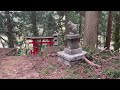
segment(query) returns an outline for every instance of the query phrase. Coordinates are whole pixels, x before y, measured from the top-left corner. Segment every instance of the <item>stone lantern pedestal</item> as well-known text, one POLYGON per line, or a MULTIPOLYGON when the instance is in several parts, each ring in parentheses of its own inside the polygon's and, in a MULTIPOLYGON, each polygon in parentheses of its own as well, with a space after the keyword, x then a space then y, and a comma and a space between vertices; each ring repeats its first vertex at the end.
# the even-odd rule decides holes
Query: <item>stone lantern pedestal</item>
POLYGON ((79 62, 82 58, 82 56, 86 54, 87 52, 82 50, 79 46, 79 44, 80 34, 67 34, 65 37, 67 41, 67 48, 64 49, 64 51, 57 52, 58 56, 58 61, 66 65, 70 65, 70 66, 75 64, 79 62))

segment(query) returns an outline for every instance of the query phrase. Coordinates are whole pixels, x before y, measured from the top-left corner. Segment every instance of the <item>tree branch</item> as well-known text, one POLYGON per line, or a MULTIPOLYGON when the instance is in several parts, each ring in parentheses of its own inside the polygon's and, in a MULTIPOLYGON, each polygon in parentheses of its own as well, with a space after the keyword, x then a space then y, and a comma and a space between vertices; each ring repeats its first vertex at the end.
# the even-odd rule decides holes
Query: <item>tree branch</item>
POLYGON ((9 42, 0 36, 1 39, 8 43, 9 42))

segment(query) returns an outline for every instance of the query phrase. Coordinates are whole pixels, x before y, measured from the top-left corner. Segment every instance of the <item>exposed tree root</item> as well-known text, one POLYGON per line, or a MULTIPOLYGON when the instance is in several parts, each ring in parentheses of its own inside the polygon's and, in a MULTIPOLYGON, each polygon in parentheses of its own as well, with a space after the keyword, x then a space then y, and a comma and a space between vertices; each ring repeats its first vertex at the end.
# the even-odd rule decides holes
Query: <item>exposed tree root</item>
POLYGON ((86 62, 92 66, 97 66, 95 67, 99 68, 103 67, 97 64, 95 64, 87 59, 84 55, 82 58, 82 59, 86 61, 84 62, 86 62))

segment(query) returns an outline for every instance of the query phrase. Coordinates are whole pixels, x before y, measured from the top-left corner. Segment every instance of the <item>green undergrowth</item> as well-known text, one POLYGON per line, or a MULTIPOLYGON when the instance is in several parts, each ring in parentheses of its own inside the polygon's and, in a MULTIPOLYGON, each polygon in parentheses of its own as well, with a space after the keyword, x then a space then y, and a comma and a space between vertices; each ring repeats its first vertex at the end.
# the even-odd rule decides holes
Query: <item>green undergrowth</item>
MULTIPOLYGON (((118 53, 117 53, 114 55, 111 54, 111 52, 106 50, 101 52, 101 50, 90 48, 84 48, 82 49, 88 52, 88 59, 96 64, 101 65, 103 67, 101 71, 103 73, 101 74, 105 76, 105 78, 112 79, 116 79, 120 78, 120 60, 119 56, 118 58, 115 58, 108 60, 110 58, 118 55, 118 53), (98 53, 97 55, 95 55, 99 58, 97 59, 90 58, 95 54, 98 53), (99 51, 100 53, 99 52, 98 54, 99 51)), ((85 62, 83 62, 79 63, 79 64, 72 67, 67 67, 62 70, 64 70, 66 74, 65 77, 61 78, 64 79, 77 79, 82 78, 81 75, 85 75, 86 78, 94 79, 98 79, 99 78, 94 71, 96 70, 96 67, 92 66, 85 62)), ((56 64, 56 66, 49 65, 49 66, 41 70, 40 73, 44 74, 42 75, 46 75, 50 74, 50 72, 55 70, 55 69, 59 68, 56 64)))
POLYGON ((105 69, 105 71, 104 69, 102 73, 108 77, 106 78, 112 79, 116 79, 120 78, 120 69, 115 69, 111 70, 109 69, 105 69))
POLYGON ((56 68, 56 66, 50 65, 48 66, 47 67, 42 69, 40 72, 41 74, 46 75, 51 73, 52 70, 53 72, 56 68))

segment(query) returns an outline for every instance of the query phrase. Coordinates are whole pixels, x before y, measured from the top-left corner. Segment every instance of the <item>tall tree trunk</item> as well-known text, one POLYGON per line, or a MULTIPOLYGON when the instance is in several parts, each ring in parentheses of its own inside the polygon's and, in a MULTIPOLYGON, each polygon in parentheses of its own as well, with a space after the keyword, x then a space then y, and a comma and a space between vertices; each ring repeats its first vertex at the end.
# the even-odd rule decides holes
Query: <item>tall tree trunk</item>
MULTIPOLYGON (((36 21, 36 13, 37 15, 36 11, 31 11, 31 19, 32 27, 32 31, 34 36, 38 36, 39 35, 37 30, 36 21)), ((38 47, 38 44, 35 45, 38 47)), ((36 42, 38 41, 36 40, 35 40, 36 42)), ((40 49, 39 48, 39 50, 40 50, 40 49)))
MULTIPOLYGON (((67 24, 69 20, 69 12, 71 11, 64 11, 65 17, 65 35, 69 33, 68 27, 67 24)), ((66 47, 67 45, 67 41, 65 39, 64 44, 66 47)))
MULTIPOLYGON (((43 37, 45 33, 46 29, 46 26, 44 22, 43 24, 43 31, 41 37, 43 37)), ((42 44, 40 44, 39 48, 40 52, 42 48, 42 44)))
POLYGON ((84 33, 83 37, 84 41, 83 39, 83 45, 85 46, 89 45, 87 46, 95 48, 97 44, 98 30, 98 25, 99 11, 86 11, 85 16, 85 20, 84 33))
POLYGON ((120 32, 119 29, 120 31, 120 16, 117 12, 116 14, 115 19, 115 25, 114 38, 114 50, 119 50, 120 44, 119 46, 120 40, 120 34, 119 36, 120 32))
POLYGON ((108 16, 108 22, 106 35, 106 40, 105 47, 108 47, 105 49, 108 49, 109 51, 110 47, 111 36, 111 32, 112 22, 112 11, 109 11, 108 16))
POLYGON ((32 29, 34 36, 38 36, 39 35, 37 30, 36 21, 36 13, 37 15, 36 11, 31 11, 31 18, 32 22, 31 20, 32 25, 32 29))
POLYGON ((44 36, 44 34, 46 30, 45 23, 43 23, 43 31, 41 36, 44 36))
MULTIPOLYGON (((61 39, 62 37, 62 42, 64 42, 64 32, 62 28, 61 18, 59 21, 59 27, 61 31, 62 35, 62 36, 61 39)), ((62 16, 62 18, 63 18, 63 17, 62 16)))
POLYGON ((5 15, 7 20, 6 23, 7 28, 8 32, 7 31, 8 43, 8 47, 10 48, 14 48, 14 39, 15 39, 12 33, 13 26, 12 26, 11 22, 10 15, 9 11, 5 11, 5 15))
POLYGON ((82 15, 80 10, 79 15, 79 33, 81 36, 82 30, 81 32, 82 22, 82 15))
POLYGON ((82 29, 81 31, 82 25, 82 15, 80 10, 79 13, 79 32, 80 36, 79 43, 82 36, 82 29))

